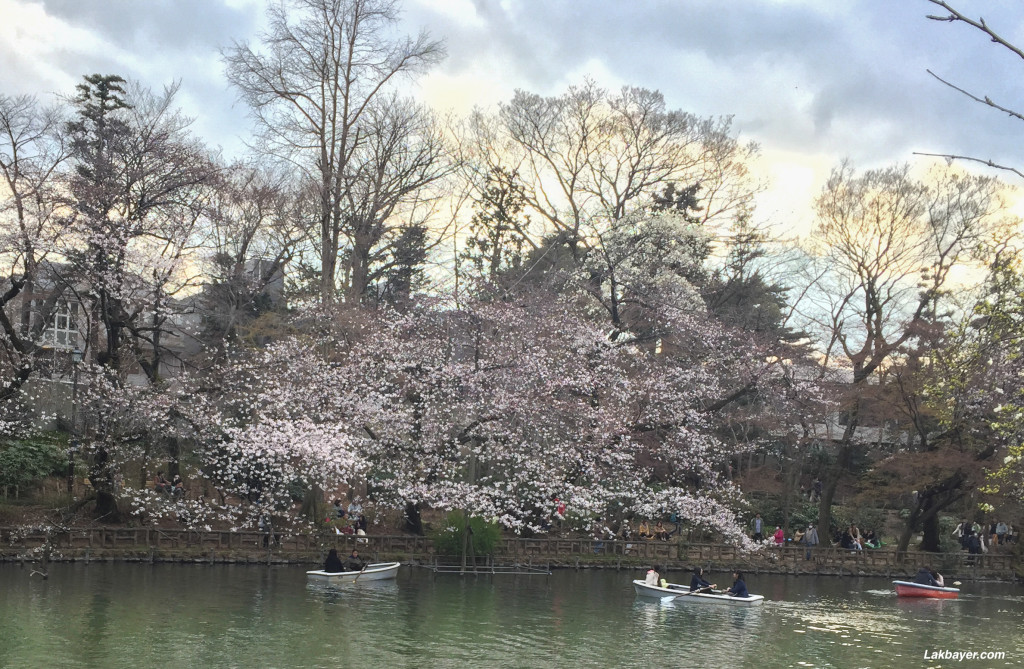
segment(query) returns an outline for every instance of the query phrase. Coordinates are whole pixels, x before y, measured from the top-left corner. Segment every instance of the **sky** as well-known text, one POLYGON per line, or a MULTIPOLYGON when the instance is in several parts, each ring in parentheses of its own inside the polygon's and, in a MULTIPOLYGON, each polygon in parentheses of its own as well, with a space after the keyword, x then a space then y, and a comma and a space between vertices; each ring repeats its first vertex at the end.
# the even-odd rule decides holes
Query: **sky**
MULTIPOLYGON (((405 0, 401 29, 411 35, 423 30, 446 43, 447 59, 409 87, 409 92, 440 110, 494 109, 517 89, 554 96, 589 77, 610 89, 629 84, 662 91, 669 106, 702 116, 730 115, 741 140, 758 142, 763 153, 754 169, 770 186, 758 204, 757 219, 799 233, 809 226, 812 202, 833 167, 846 158, 859 170, 904 163, 928 164, 913 152, 965 155, 1021 167, 1017 150, 1024 122, 972 101, 936 80, 927 71, 1006 107, 1024 110, 1024 93, 1014 85, 1024 73, 1024 61, 965 24, 927 20, 926 15, 946 12, 924 0, 405 0)), ((251 123, 225 79, 219 50, 237 42, 256 40, 264 18, 265 0, 0 0, 0 95, 36 94, 43 101, 70 94, 85 73, 118 74, 158 90, 172 81, 181 80, 180 103, 198 135, 230 156, 241 154, 251 123)), ((1007 40, 1024 46, 1024 7, 1016 0, 949 0, 970 17, 980 17, 1007 40)))

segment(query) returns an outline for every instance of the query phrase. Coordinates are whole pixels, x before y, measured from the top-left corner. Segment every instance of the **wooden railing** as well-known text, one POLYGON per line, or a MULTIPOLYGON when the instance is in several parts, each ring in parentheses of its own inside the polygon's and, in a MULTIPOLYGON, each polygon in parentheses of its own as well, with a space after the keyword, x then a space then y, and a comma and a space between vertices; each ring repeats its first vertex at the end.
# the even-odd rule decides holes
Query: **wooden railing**
MULTIPOLYGON (((673 541, 598 541, 582 538, 545 537, 541 538, 501 538, 493 558, 511 563, 594 564, 628 566, 662 564, 675 568, 696 566, 773 571, 832 571, 884 573, 888 570, 903 571, 926 564, 941 571, 1010 574, 1024 572, 1020 555, 1007 550, 972 556, 962 552, 940 554, 914 551, 898 552, 888 548, 854 551, 828 546, 813 548, 809 559, 803 546, 770 547, 755 553, 744 553, 732 545, 673 541)), ((111 555, 144 553, 168 555, 181 554, 288 554, 298 559, 318 560, 327 546, 349 551, 355 547, 367 557, 376 556, 427 561, 435 558, 432 538, 406 535, 360 536, 258 531, 196 531, 175 529, 98 527, 60 531, 25 530, 20 528, 0 528, 0 557, 15 558, 45 544, 66 557, 76 557, 87 551, 111 555)))

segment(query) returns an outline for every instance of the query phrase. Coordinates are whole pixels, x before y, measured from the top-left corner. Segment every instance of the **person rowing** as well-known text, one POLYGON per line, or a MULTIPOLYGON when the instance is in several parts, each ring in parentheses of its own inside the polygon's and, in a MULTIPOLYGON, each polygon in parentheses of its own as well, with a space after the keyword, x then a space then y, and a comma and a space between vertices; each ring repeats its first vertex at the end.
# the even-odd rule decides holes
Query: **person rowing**
POLYGON ((713 591, 717 586, 703 579, 703 568, 697 567, 693 569, 693 574, 691 578, 690 588, 690 592, 693 592, 710 588, 713 591))
POLYGON ((733 585, 723 593, 732 596, 745 598, 749 596, 746 584, 740 571, 736 571, 733 575, 734 579, 733 585))

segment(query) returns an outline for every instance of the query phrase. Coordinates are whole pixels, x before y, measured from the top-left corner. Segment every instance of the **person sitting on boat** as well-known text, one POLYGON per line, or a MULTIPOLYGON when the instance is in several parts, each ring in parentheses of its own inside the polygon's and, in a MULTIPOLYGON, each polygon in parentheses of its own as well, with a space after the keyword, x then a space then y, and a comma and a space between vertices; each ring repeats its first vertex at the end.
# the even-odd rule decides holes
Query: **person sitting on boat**
POLYGON ((931 575, 936 581, 939 587, 944 587, 944 580, 943 576, 936 571, 932 569, 931 575))
POLYGON ((939 586, 939 582, 933 577, 931 568, 923 565, 916 575, 913 582, 917 584, 932 586, 939 586))
POLYGON ((724 594, 730 595, 736 597, 748 597, 749 595, 742 573, 738 571, 733 573, 734 583, 730 588, 726 590, 724 594))
POLYGON ((345 569, 349 571, 362 571, 366 564, 360 557, 357 549, 353 549, 345 562, 345 569))
POLYGON ((336 548, 331 548, 324 563, 323 571, 330 573, 339 573, 345 571, 345 567, 342 562, 339 556, 336 548))
POLYGON ((693 574, 691 578, 690 588, 690 592, 711 588, 713 591, 717 586, 703 579, 703 568, 698 567, 693 570, 693 574))
POLYGON ((649 570, 646 575, 645 584, 649 586, 658 587, 660 580, 660 574, 657 565, 655 565, 649 570))

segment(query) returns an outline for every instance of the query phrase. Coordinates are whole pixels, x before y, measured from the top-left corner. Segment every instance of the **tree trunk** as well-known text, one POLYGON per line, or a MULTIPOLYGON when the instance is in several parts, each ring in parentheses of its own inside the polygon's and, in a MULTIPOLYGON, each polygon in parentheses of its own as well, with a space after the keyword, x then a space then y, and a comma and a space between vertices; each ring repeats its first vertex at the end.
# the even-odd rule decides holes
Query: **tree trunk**
POLYGON ((419 505, 412 502, 407 502, 405 508, 406 529, 419 536, 423 536, 423 529, 422 522, 419 510, 419 505))

